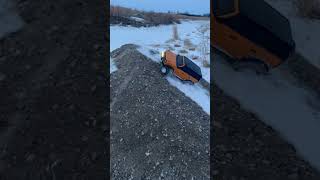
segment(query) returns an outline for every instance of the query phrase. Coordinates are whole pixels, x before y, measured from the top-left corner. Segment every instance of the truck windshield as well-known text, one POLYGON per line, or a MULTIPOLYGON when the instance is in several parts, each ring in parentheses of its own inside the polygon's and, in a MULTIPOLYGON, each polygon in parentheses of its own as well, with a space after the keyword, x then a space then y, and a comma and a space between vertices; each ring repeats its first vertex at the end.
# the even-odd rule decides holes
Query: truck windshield
POLYGON ((235 0, 213 0, 213 4, 212 2, 213 7, 212 10, 213 8, 213 13, 217 16, 221 16, 229 14, 235 12, 235 0))

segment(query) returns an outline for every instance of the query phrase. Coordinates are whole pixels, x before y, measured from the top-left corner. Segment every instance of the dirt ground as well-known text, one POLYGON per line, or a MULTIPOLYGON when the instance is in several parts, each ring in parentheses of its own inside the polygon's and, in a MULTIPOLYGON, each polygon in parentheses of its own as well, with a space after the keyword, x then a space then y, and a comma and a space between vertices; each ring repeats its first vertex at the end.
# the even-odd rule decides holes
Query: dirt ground
POLYGON ((176 88, 170 85, 168 81, 163 77, 160 71, 160 65, 152 61, 135 49, 134 45, 125 45, 111 53, 118 68, 111 76, 111 103, 110 107, 111 119, 111 137, 110 141, 111 155, 111 164, 112 178, 117 179, 192 179, 209 179, 209 126, 210 120, 208 115, 194 102, 176 88))
POLYGON ((108 26, 106 15, 108 4, 103 1, 92 1, 76 0, 66 1, 62 0, 50 1, 34 0, 36 1, 17 1, 17 12, 22 18, 25 24, 18 32, 12 33, 0 40, 0 125, 0 179, 22 179, 26 180, 49 179, 107 179, 108 174, 107 143, 106 137, 109 133, 109 128, 107 120, 108 114, 108 95, 106 57, 107 48, 106 30, 108 26))

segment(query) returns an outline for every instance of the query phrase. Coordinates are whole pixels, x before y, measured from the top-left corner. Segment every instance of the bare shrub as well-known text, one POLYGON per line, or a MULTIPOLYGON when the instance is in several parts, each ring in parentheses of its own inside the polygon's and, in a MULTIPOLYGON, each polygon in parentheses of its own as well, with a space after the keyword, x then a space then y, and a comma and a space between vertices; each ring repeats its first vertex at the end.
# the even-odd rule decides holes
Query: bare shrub
POLYGON ((173 25, 172 34, 172 38, 175 40, 179 40, 178 29, 176 25, 173 25))
POLYGON ((149 54, 156 55, 154 54, 159 54, 161 53, 157 50, 152 49, 148 51, 151 53, 149 54))
POLYGON ((165 24, 180 23, 179 16, 176 14, 162 13, 158 13, 150 11, 151 12, 141 11, 137 10, 120 6, 116 6, 112 5, 110 7, 110 16, 121 17, 128 17, 135 16, 139 15, 139 16, 147 21, 156 25, 165 24))
POLYGON ((180 23, 179 17, 175 14, 162 13, 148 12, 144 12, 143 15, 144 15, 144 19, 148 21, 149 22, 156 24, 156 25, 165 24, 180 23))
POLYGON ((172 51, 176 50, 175 49, 175 48, 170 46, 168 49, 172 51))
POLYGON ((179 53, 184 54, 188 53, 188 51, 184 49, 183 49, 179 51, 179 53))
POLYGON ((296 4, 298 11, 301 16, 306 17, 312 19, 320 19, 320 0, 296 0, 296 4))
POLYGON ((208 61, 209 60, 205 60, 203 61, 202 62, 203 66, 208 68, 209 66, 210 68, 210 65, 208 61))
POLYGON ((138 12, 139 11, 135 10, 132 9, 119 6, 110 6, 110 16, 115 16, 120 17, 118 16, 125 17, 129 17, 134 15, 138 13, 138 12))
POLYGON ((198 47, 200 52, 201 59, 204 66, 207 64, 210 64, 208 59, 207 59, 210 52, 210 46, 209 42, 210 36, 210 29, 209 25, 203 25, 198 29, 198 33, 197 33, 200 37, 200 43, 198 47))
POLYGON ((187 38, 188 39, 184 39, 184 46, 187 48, 193 48, 194 46, 194 45, 191 41, 191 40, 187 38))
POLYGON ((192 56, 192 60, 198 60, 200 58, 197 56, 192 56))
POLYGON ((170 39, 164 42, 167 43, 171 43, 175 41, 171 38, 172 39, 170 39))

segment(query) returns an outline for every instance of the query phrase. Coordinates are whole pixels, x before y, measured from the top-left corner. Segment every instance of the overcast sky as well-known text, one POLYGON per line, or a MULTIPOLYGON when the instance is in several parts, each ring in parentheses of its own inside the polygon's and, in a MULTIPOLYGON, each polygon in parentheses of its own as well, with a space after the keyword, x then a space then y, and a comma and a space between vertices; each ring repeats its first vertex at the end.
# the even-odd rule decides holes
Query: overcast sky
POLYGON ((136 9, 149 11, 164 12, 172 11, 187 12, 195 14, 203 14, 210 13, 210 0, 110 0, 110 4, 113 5, 120 5, 125 7, 136 8, 136 9))

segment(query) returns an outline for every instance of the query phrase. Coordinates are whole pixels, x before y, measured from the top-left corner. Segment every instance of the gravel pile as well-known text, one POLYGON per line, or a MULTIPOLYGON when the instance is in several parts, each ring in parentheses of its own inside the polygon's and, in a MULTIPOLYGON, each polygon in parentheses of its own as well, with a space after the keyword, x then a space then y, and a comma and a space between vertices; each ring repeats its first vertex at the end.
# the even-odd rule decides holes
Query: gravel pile
POLYGON ((199 106, 174 87, 170 85, 160 72, 160 65, 152 61, 135 49, 136 45, 125 45, 111 53, 118 68, 118 70, 111 75, 111 125, 111 165, 112 178, 117 179, 128 179, 132 178, 143 179, 179 179, 184 178, 205 179, 209 179, 209 124, 210 118, 199 106))

